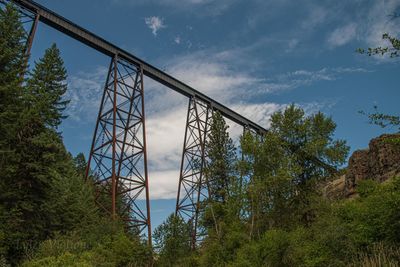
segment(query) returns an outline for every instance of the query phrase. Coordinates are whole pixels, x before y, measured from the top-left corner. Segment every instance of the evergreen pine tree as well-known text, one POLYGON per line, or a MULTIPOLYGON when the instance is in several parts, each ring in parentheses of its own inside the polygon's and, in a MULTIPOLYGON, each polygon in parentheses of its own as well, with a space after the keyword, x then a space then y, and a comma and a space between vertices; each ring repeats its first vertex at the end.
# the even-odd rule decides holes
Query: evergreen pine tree
POLYGON ((221 230, 228 219, 229 220, 236 219, 239 212, 236 207, 234 198, 236 186, 238 180, 236 174, 236 156, 234 144, 227 131, 228 128, 222 115, 218 112, 214 112, 212 117, 209 134, 205 146, 205 152, 207 157, 207 161, 204 170, 204 175, 208 185, 210 197, 205 204, 205 212, 202 216, 200 228, 204 227, 208 232, 209 235, 216 234, 218 238, 222 240, 222 235, 221 230))
POLYGON ((86 171, 87 163, 85 157, 83 153, 79 153, 76 157, 75 156, 73 160, 74 162, 75 168, 79 176, 83 179, 87 178, 86 177, 86 171))
POLYGON ((26 60, 25 51, 26 37, 17 12, 12 6, 6 6, 4 10, 0 10, 0 146, 1 157, 0 176, 0 258, 6 259, 13 265, 17 264, 24 255, 27 249, 32 249, 41 241, 52 237, 56 233, 63 233, 95 223, 97 214, 97 209, 94 203, 94 197, 91 187, 85 183, 75 167, 72 158, 66 150, 59 135, 56 130, 64 117, 63 112, 68 102, 62 99, 66 89, 66 73, 59 51, 55 45, 48 49, 42 59, 36 64, 31 77, 25 85, 22 77, 25 71, 26 60))
POLYGON ((10 145, 15 143, 15 138, 17 134, 17 127, 22 106, 22 75, 25 69, 23 63, 25 59, 25 44, 26 36, 22 25, 19 20, 19 15, 15 8, 11 5, 6 5, 4 9, 0 9, 0 165, 0 175, 5 170, 2 164, 8 159, 9 160, 13 157, 10 145))
POLYGON ((63 113, 69 101, 69 100, 62 99, 67 89, 66 79, 67 77, 63 61, 60 55, 60 51, 54 43, 52 46, 45 51, 44 57, 35 63, 35 68, 28 83, 28 88, 32 97, 32 105, 39 109, 39 112, 41 119, 47 127, 57 129, 61 122, 66 117, 63 113))
POLYGON ((20 22, 19 14, 13 5, 9 4, 4 9, 0 9, 0 85, 2 90, 0 91, 1 95, 0 99, 2 102, 14 95, 12 92, 4 91, 4 86, 15 86, 19 84, 22 78, 21 75, 24 71, 25 53, 26 34, 20 22))
POLYGON ((12 189, 15 184, 14 180, 20 156, 15 150, 15 143, 18 142, 18 134, 21 122, 20 115, 23 107, 22 100, 23 92, 22 88, 23 74, 25 69, 23 63, 25 59, 25 44, 26 37, 22 25, 19 20, 19 15, 13 5, 6 5, 4 9, 0 9, 0 262, 5 263, 9 249, 18 244, 9 242, 10 235, 18 236, 20 233, 12 233, 12 226, 21 223, 17 218, 19 211, 9 204, 12 202, 15 195, 12 189))
POLYGON ((158 265, 161 266, 183 266, 183 259, 189 255, 191 250, 189 239, 190 233, 190 226, 186 223, 179 217, 171 214, 164 222, 155 229, 154 234, 155 248, 159 254, 158 265))
POLYGON ((210 186, 213 201, 225 203, 228 198, 232 180, 234 178, 235 172, 236 156, 234 144, 227 131, 228 127, 222 115, 218 112, 214 112, 210 128, 210 132, 205 147, 208 160, 204 172, 210 186))

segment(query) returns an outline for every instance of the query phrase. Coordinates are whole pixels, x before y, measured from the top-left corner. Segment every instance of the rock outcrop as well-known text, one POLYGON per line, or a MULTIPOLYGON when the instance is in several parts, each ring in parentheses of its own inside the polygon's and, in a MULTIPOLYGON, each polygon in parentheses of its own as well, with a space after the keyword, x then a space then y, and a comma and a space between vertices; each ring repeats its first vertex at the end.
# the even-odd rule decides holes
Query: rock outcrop
POLYGON ((400 175, 400 143, 395 141, 400 139, 400 134, 384 134, 370 141, 368 149, 360 150, 355 151, 350 158, 346 174, 328 183, 325 187, 325 193, 327 197, 335 199, 345 197, 351 197, 355 195, 357 185, 361 180, 371 179, 379 182, 383 182, 397 175, 400 175))

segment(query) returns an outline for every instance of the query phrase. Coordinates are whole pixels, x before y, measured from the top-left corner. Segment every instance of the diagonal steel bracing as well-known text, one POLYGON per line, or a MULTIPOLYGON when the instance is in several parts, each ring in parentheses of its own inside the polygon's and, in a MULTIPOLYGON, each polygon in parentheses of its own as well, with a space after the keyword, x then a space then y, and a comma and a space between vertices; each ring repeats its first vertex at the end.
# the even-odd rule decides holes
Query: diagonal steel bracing
POLYGON ((208 187, 203 174, 203 169, 206 163, 205 143, 209 130, 209 126, 211 119, 212 110, 209 105, 191 96, 189 100, 185 135, 179 181, 176 210, 176 214, 191 224, 191 244, 193 249, 196 245, 197 241, 201 240, 205 233, 199 228, 198 221, 199 216, 203 209, 203 201, 209 197, 208 187))
POLYGON ((147 236, 150 243, 151 238, 151 232, 147 164, 144 104, 143 79, 143 72, 141 68, 128 63, 116 56, 111 61, 100 107, 88 163, 87 174, 95 181, 99 203, 115 218, 119 218, 127 222, 130 227, 147 236), (109 200, 111 195, 111 205, 109 202, 103 203, 104 197, 109 200))

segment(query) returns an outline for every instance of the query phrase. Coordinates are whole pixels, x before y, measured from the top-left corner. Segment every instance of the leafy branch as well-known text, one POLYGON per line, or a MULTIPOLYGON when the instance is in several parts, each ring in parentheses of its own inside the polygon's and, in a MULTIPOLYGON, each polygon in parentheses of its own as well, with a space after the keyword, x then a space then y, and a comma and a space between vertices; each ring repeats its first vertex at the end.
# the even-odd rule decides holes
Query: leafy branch
POLYGON ((400 131, 400 118, 399 116, 384 114, 378 111, 378 107, 374 105, 374 108, 375 112, 371 113, 367 113, 364 111, 359 111, 359 113, 368 117, 370 125, 371 124, 372 124, 380 126, 381 128, 385 128, 389 126, 394 126, 399 127, 399 133, 400 131))

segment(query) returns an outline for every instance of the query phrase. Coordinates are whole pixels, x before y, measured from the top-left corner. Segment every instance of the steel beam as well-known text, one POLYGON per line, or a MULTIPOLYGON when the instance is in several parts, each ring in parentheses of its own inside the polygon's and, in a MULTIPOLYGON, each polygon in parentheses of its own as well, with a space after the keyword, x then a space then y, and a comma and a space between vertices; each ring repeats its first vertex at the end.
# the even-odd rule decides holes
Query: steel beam
POLYGON ((176 91, 188 97, 193 97, 212 107, 215 110, 220 112, 225 117, 243 126, 247 126, 260 133, 266 132, 266 129, 253 122, 218 102, 173 77, 124 50, 70 21, 54 12, 31 0, 13 0, 14 3, 36 15, 39 15, 40 21, 83 43, 93 48, 102 53, 112 57, 118 53, 119 58, 123 59, 131 64, 142 67, 144 75, 145 75, 176 91))

